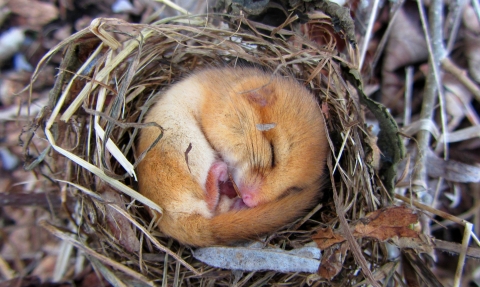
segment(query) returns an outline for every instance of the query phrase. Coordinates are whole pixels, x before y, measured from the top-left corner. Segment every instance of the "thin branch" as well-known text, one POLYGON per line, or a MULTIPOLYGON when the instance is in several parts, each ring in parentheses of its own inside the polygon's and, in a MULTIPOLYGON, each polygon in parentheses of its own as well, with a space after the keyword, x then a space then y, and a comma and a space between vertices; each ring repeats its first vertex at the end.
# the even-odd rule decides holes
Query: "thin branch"
MULTIPOLYGON (((441 92, 441 88, 439 72, 440 68, 440 60, 445 54, 445 50, 443 46, 443 35, 442 31, 443 15, 443 0, 433 0, 430 9, 430 16, 431 26, 430 28, 432 39, 430 35, 426 20, 425 14, 423 10, 424 5, 422 0, 417 0, 418 7, 429 51, 429 72, 426 83, 420 118, 430 120, 433 118, 437 92, 441 92)), ((418 192, 428 191, 427 181, 426 158, 422 153, 429 148, 431 135, 428 131, 420 131, 418 134, 418 147, 419 151, 416 163, 416 168, 413 175, 414 190, 418 192)), ((442 95, 440 99, 442 102, 442 95)), ((446 130, 444 128, 444 135, 446 130)))
POLYGON ((465 226, 463 238, 461 251, 459 255, 459 258, 457 268, 455 273, 454 284, 455 287, 460 286, 463 271, 465 263, 466 255, 469 243, 471 238, 473 226, 471 223, 467 223, 465 226))
MULTIPOLYGON (((435 242, 435 249, 438 250, 450 253, 454 253, 459 254, 462 252, 462 245, 457 243, 440 240, 436 239, 435 242)), ((472 247, 468 247, 466 252, 466 256, 469 258, 473 258, 479 260, 480 260, 480 248, 472 247)))
POLYGON ((405 127, 409 125, 410 125, 411 121, 412 113, 412 109, 411 105, 412 101, 413 86, 414 70, 413 66, 408 66, 405 70, 406 75, 405 84, 405 94, 404 115, 403 126, 405 127))
POLYGON ((372 10, 367 28, 367 30, 363 41, 362 46, 359 65, 359 71, 361 71, 364 61, 366 53, 368 49, 368 44, 369 44, 373 28, 377 14, 379 4, 380 0, 375 0, 373 4, 372 10))
POLYGON ((451 74, 455 77, 473 94, 477 101, 480 101, 480 89, 476 83, 467 76, 467 72, 459 67, 454 63, 447 57, 443 59, 442 59, 441 63, 443 69, 451 74))
POLYGON ((462 14, 463 11, 465 7, 468 3, 466 0, 459 0, 454 2, 458 5, 453 9, 455 9, 452 14, 453 14, 453 24, 450 33, 448 37, 447 50, 449 54, 452 50, 456 41, 461 22, 462 14))

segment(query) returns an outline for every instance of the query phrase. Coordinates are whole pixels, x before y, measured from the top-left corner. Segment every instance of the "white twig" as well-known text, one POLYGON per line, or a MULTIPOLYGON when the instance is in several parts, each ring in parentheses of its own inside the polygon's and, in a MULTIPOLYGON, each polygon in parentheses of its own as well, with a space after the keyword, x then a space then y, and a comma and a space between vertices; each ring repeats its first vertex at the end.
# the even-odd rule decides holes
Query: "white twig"
POLYGON ((413 86, 413 82, 414 70, 413 66, 408 66, 405 70, 406 74, 405 85, 405 94, 404 113, 404 117, 403 126, 407 126, 410 125, 411 121, 411 103, 413 86))
POLYGON ((373 6, 369 21, 366 32, 364 40, 362 44, 361 55, 360 53, 359 71, 361 71, 364 61, 370 39, 377 14, 379 4, 380 0, 375 0, 373 4, 373 6))

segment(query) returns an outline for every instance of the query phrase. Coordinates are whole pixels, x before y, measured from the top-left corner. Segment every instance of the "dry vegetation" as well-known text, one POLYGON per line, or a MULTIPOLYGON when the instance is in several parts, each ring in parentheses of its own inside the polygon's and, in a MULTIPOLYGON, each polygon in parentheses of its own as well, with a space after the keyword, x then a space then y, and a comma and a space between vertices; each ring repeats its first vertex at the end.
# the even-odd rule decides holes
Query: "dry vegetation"
MULTIPOLYGON (((0 1, 3 38, 8 32, 17 38, 8 38, 13 48, 1 52, 0 113, 2 142, 0 153, 3 171, 0 177, 1 231, 0 286, 59 286, 98 286, 152 286, 248 286, 281 285, 301 286, 374 285, 461 286, 480 284, 474 258, 480 257, 474 224, 478 221, 479 141, 478 100, 480 96, 477 59, 480 30, 479 11, 468 3, 418 2, 391 3, 372 14, 358 2, 349 2, 356 27, 355 31, 344 11, 319 1, 281 1, 259 16, 212 13, 200 14, 206 6, 134 0, 130 9, 114 14, 111 9, 113 2, 74 1, 13 1, 0 1), (135 167, 141 158, 134 158, 135 140, 153 95, 195 70, 205 67, 252 64, 282 75, 292 75, 318 96, 326 122, 331 150, 327 165, 330 175, 322 201, 305 217, 262 239, 262 247, 294 250, 314 242, 324 253, 317 273, 262 271, 231 270, 212 267, 194 258, 192 249, 164 236, 153 227, 145 206, 161 211, 161 207, 136 193, 135 167), (267 15, 274 15, 281 22, 273 23, 267 15), (184 16, 182 5, 193 13, 184 16)), ((257 7, 246 11, 256 13, 263 8, 257 7)))

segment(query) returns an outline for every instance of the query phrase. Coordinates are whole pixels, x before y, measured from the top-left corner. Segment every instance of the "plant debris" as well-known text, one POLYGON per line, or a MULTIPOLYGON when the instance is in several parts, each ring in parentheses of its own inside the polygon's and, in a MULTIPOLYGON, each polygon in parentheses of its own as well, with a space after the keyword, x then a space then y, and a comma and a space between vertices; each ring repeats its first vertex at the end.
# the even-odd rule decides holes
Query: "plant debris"
MULTIPOLYGON (((403 241, 407 240, 409 247, 414 249, 418 252, 432 252, 423 248, 429 248, 429 242, 422 238, 419 232, 412 229, 414 225, 418 223, 418 216, 412 212, 412 210, 405 207, 398 207, 394 206, 388 208, 380 209, 370 213, 356 223, 352 224, 353 234, 356 239, 371 238, 382 242, 388 240, 392 240, 396 243, 402 245, 403 241)), ((330 228, 325 228, 317 232, 313 237, 319 248, 324 250, 335 244, 347 241, 340 230, 334 231, 330 228)), ((401 247, 406 247, 408 246, 398 246, 401 247)))
MULTIPOLYGON (((442 2, 349 2, 341 6, 324 1, 212 1, 162 0, 100 1, 0 0, 0 41, 7 50, 0 54, 0 162, 2 247, 0 251, 0 285, 41 284, 45 286, 154 286, 259 286, 263 285, 328 286, 392 285, 463 286, 480 284, 477 260, 480 242, 475 227, 480 209, 478 174, 480 139, 478 50, 480 19, 478 3, 442 2), (135 140, 153 95, 164 90, 193 71, 209 66, 253 65, 274 73, 293 76, 317 96, 326 121, 331 151, 323 198, 305 217, 259 240, 260 251, 247 249, 246 254, 276 250, 282 256, 306 246, 318 235, 327 246, 322 251, 320 268, 316 274, 262 267, 256 271, 229 270, 226 263, 208 265, 194 258, 195 251, 167 237, 156 229, 145 207, 161 209, 136 193, 135 167, 145 154, 135 159, 135 140), (215 13, 201 14, 217 4, 215 13)), ((266 123, 258 129, 275 129, 275 123, 266 123)), ((244 252, 242 247, 230 247, 229 252, 244 252)))

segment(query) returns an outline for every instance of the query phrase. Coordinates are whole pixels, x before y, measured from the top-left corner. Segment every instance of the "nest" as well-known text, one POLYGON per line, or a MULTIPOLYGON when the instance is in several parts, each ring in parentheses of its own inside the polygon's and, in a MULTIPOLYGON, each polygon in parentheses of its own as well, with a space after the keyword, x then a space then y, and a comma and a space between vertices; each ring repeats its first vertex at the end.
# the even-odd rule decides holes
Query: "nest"
MULTIPOLYGON (((252 65, 275 73, 292 75, 318 97, 326 120, 331 151, 328 161, 329 179, 324 188, 324 198, 309 214, 266 238, 265 245, 291 249, 310 243, 315 232, 325 227, 340 228, 341 220, 355 221, 389 202, 389 194, 380 180, 373 163, 378 154, 374 138, 369 135, 359 94, 360 86, 346 76, 357 66, 356 50, 347 40, 340 40, 349 53, 339 54, 337 47, 339 37, 333 31, 331 17, 317 14, 302 25, 290 18, 282 27, 271 27, 248 20, 241 16, 217 15, 184 16, 166 19, 150 25, 129 24, 115 19, 96 19, 89 29, 78 32, 50 51, 38 67, 34 79, 51 56, 63 50, 63 60, 49 103, 31 126, 29 145, 30 167, 38 169, 57 186, 67 212, 56 214, 55 219, 41 224, 64 241, 66 245, 78 247, 79 253, 67 248, 58 260, 73 261, 86 256, 97 271, 115 285, 125 282, 153 285, 159 282, 176 285, 181 281, 194 286, 229 286, 233 284, 254 286, 269 283, 300 285, 325 282, 320 276, 301 273, 251 272, 239 277, 237 272, 210 267, 192 257, 192 250, 161 234, 154 226, 144 206, 158 210, 162 209, 136 192, 135 167, 141 158, 134 158, 136 136, 145 125, 141 122, 152 101, 153 96, 192 72, 206 67, 252 65), (287 29, 291 24, 302 27, 303 35, 287 29)), ((335 280, 348 285, 366 280, 350 250, 335 280)), ((383 243, 363 239, 360 249, 373 270, 382 266, 377 259, 385 257, 383 243)))

